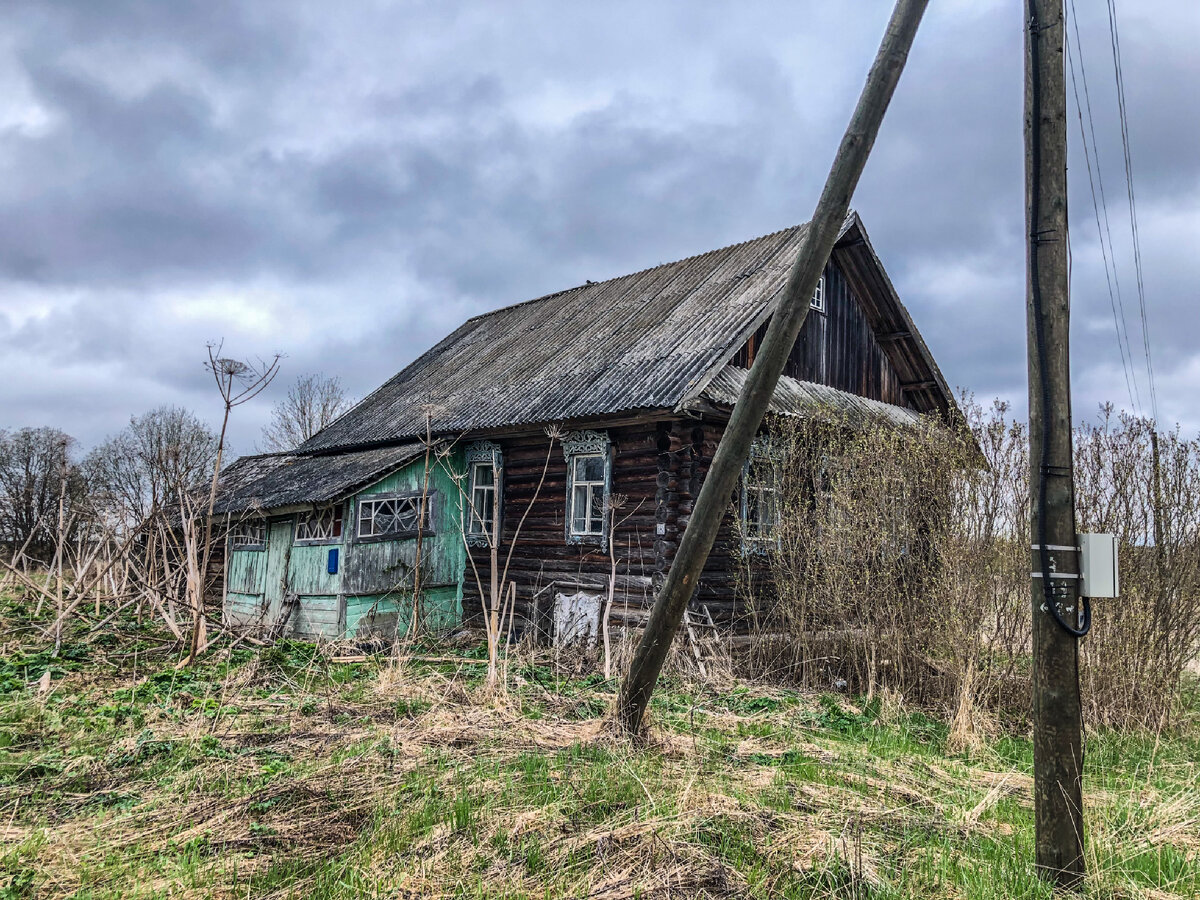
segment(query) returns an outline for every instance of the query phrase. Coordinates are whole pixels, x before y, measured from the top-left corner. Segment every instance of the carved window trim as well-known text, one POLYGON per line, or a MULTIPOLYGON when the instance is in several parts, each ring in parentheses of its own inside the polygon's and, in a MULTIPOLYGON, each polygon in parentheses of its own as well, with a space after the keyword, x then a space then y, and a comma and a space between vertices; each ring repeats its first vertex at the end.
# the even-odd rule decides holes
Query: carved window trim
POLYGON ((565 434, 561 439, 567 469, 564 532, 568 544, 604 544, 607 539, 609 526, 608 504, 611 492, 612 464, 612 445, 607 433, 596 431, 576 431, 565 434), (591 479, 580 485, 576 483, 578 462, 591 458, 599 458, 602 462, 602 479, 591 479), (584 530, 575 529, 576 503, 580 500, 588 505, 584 515, 584 530), (600 530, 590 530, 598 502, 600 507, 600 530), (585 487, 585 493, 578 494, 576 487, 585 487))
POLYGON ((469 546, 489 547, 489 538, 494 529, 478 515, 477 492, 491 492, 491 517, 500 517, 498 523, 502 525, 503 499, 503 460, 500 445, 489 441, 476 441, 466 446, 464 457, 467 468, 467 490, 464 507, 464 533, 469 546), (488 468, 492 469, 492 485, 479 485, 477 480, 479 472, 488 468))

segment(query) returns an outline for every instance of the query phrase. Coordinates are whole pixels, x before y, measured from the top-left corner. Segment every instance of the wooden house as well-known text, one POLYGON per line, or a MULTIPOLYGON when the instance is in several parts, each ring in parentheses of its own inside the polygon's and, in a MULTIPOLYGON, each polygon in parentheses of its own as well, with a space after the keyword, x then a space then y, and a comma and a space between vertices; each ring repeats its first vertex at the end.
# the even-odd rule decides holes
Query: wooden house
MULTIPOLYGON (((614 625, 642 623, 687 524, 695 498, 805 231, 801 226, 608 281, 583 285, 472 318, 291 454, 242 458, 224 473, 219 512, 232 518, 225 590, 226 618, 237 623, 274 622, 289 598, 297 608, 287 627, 304 636, 354 637, 407 625, 417 593, 428 626, 449 626, 479 610, 480 590, 490 591, 488 534, 499 534, 500 558, 515 589, 517 624, 566 640, 595 634, 601 598, 615 582, 614 625), (625 504, 613 512, 610 499, 619 495, 625 504)), ((945 381, 881 264, 856 213, 848 215, 770 407, 778 414, 800 416, 829 404, 862 419, 905 423, 924 413, 948 418, 955 404, 945 381)), ((734 569, 753 540, 770 538, 770 487, 748 474, 741 492, 742 529, 729 514, 694 599, 719 621, 735 616, 734 569)))

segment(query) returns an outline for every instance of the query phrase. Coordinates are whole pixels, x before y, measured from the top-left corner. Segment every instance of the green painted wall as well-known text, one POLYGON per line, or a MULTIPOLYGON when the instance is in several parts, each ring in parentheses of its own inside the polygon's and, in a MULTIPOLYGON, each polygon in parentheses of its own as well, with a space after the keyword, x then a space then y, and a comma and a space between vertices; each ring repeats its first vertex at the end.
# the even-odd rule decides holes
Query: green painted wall
MULTIPOLYGON (((317 544, 294 544, 295 516, 271 519, 266 550, 230 550, 225 605, 226 621, 240 625, 270 624, 278 619, 285 592, 300 595, 300 608, 291 621, 291 633, 307 639, 391 635, 396 627, 406 631, 412 615, 414 574, 419 539, 357 540, 358 499, 389 493, 420 493, 425 477, 424 459, 419 459, 349 499, 344 505, 343 536, 335 542, 317 544), (328 574, 329 550, 339 550, 339 572, 328 574)), ((434 630, 452 627, 461 621, 463 586, 467 558, 461 532, 462 508, 460 486, 448 473, 447 464, 456 471, 464 470, 460 455, 449 460, 431 463, 428 485, 432 533, 420 539, 423 627, 434 630)))
MULTIPOLYGON (((349 636, 373 631, 389 633, 397 621, 406 630, 412 613, 412 598, 418 541, 415 537, 403 540, 357 541, 349 547, 343 572, 343 590, 346 596, 345 627, 349 636)), ((462 508, 460 488, 446 470, 445 464, 433 461, 429 473, 430 519, 432 534, 421 539, 422 601, 425 628, 436 629, 452 626, 461 620, 463 583, 467 558, 461 530, 462 508)), ((418 460, 359 493, 351 505, 353 522, 357 523, 358 499, 389 493, 416 493, 423 490, 425 474, 424 460, 418 460)), ((459 457, 449 460, 455 471, 464 470, 459 457)))

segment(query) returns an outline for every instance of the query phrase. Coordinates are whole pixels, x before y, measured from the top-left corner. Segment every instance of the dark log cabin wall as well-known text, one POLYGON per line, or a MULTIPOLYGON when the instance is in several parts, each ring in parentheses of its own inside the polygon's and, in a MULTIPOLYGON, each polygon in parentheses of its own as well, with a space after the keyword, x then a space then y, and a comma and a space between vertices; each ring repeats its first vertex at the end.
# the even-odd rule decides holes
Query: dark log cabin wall
MULTIPOLYGON (((616 531, 617 576, 612 625, 643 625, 657 588, 670 565, 723 431, 724 421, 717 418, 662 418, 613 427, 594 422, 585 427, 608 432, 612 445, 611 491, 626 498, 616 531)), ((507 577, 517 585, 516 619, 525 627, 534 626, 544 636, 549 635, 555 593, 607 592, 611 566, 607 545, 568 543, 565 537, 567 467, 562 448, 542 431, 492 437, 501 447, 503 455, 501 569, 510 547, 514 548, 507 577), (514 546, 513 535, 527 508, 529 513, 514 546), (544 482, 538 490, 549 447, 550 455, 544 482)), ((840 270, 832 262, 825 270, 825 312, 810 311, 784 374, 888 402, 902 404, 900 380, 840 270)), ((762 566, 763 559, 742 554, 735 512, 734 497, 707 562, 692 608, 702 622, 710 615, 719 624, 735 622, 741 612, 738 596, 739 569, 762 566)), ((475 570, 486 593, 489 583, 489 551, 473 547, 464 594, 466 615, 478 621, 481 608, 475 570)), ((748 368, 765 331, 765 325, 735 356, 731 363, 748 368)))
MULTIPOLYGON (((565 518, 566 510, 567 466, 561 444, 541 432, 492 437, 500 446, 503 459, 500 571, 512 547, 507 578, 517 585, 516 618, 548 634, 555 593, 607 592, 612 563, 607 542, 571 543, 566 540, 565 518), (519 522, 528 509, 528 515, 514 541, 519 522)), ((612 446, 611 492, 625 497, 624 507, 616 511, 617 525, 614 544, 617 576, 612 619, 614 624, 643 622, 651 603, 657 551, 656 530, 660 476, 659 423, 648 421, 621 427, 590 426, 608 433, 612 446)), ((489 590, 489 549, 473 546, 464 588, 464 614, 477 622, 480 612, 480 591, 474 575, 477 568, 484 593, 489 590)))

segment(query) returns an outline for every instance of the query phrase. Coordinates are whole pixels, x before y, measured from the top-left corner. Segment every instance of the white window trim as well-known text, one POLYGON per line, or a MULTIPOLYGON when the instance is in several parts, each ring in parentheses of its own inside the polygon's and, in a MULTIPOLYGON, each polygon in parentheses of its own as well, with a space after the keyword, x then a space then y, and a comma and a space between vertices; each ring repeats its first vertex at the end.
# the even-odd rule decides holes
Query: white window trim
POLYGON ((244 551, 258 551, 266 549, 267 539, 267 525, 265 520, 257 519, 235 523, 230 529, 229 538, 231 550, 244 551))
MULTIPOLYGON (((356 542, 372 542, 411 539, 420 536, 425 537, 434 533, 432 517, 436 492, 430 491, 425 494, 424 511, 424 519, 417 528, 393 530, 367 534, 363 534, 364 514, 365 508, 395 501, 401 501, 410 504, 419 518, 421 510, 422 491, 405 491, 371 494, 360 496, 356 502, 354 525, 354 538, 356 542)), ((370 521, 374 522, 373 514, 370 521)))
POLYGON ((497 499, 498 487, 498 468, 491 459, 471 461, 469 465, 467 520, 468 520, 467 534, 474 539, 481 539, 484 544, 494 534, 495 522, 498 509, 497 499), (484 469, 492 471, 492 483, 485 485, 478 484, 477 473, 484 469), (485 501, 482 510, 476 496, 480 492, 490 495, 490 516, 485 517, 483 512, 489 508, 485 501))
MULTIPOLYGON (((561 438, 567 469, 564 530, 567 543, 603 543, 607 540, 609 525, 608 506, 611 490, 612 446, 606 433, 591 431, 580 431, 566 434, 561 438), (600 531, 576 531, 574 527, 575 482, 576 461, 585 458, 598 458, 602 460, 604 480, 583 482, 589 485, 602 485, 600 518, 601 526, 600 531)), ((586 497, 589 505, 593 502, 593 493, 589 490, 586 497)), ((590 521, 591 517, 587 516, 584 521, 590 521)))
POLYGON ((826 300, 825 293, 826 283, 824 273, 819 278, 810 303, 812 309, 819 312, 826 312, 826 300))
POLYGON ((571 493, 569 499, 569 518, 568 525, 572 537, 576 539, 603 538, 606 531, 608 480, 606 476, 607 462, 607 454, 590 452, 572 455, 570 459, 570 479, 571 493), (579 465, 583 460, 600 460, 602 471, 601 478, 593 480, 581 480, 577 477, 579 465), (585 524, 585 530, 577 530, 575 524, 577 519, 576 500, 580 488, 585 488, 583 495, 585 507, 582 517, 585 524), (591 530, 590 525, 597 517, 594 507, 596 495, 595 487, 600 487, 599 530, 591 530))
POLYGON ((780 529, 782 517, 780 505, 780 481, 778 468, 780 461, 776 453, 772 453, 762 442, 756 442, 743 469, 741 482, 740 513, 743 550, 753 552, 764 552, 773 545, 778 547, 780 540, 780 529), (750 511, 752 493, 756 495, 767 493, 774 494, 774 502, 772 506, 774 517, 767 532, 760 529, 757 534, 751 534, 750 511), (772 474, 772 482, 769 486, 761 483, 751 484, 750 475, 755 463, 765 463, 769 463, 772 474))
POLYGON ((345 532, 345 520, 344 511, 341 504, 333 505, 317 508, 309 512, 304 512, 297 514, 294 525, 293 536, 294 544, 337 544, 342 542, 342 538, 345 532), (316 536, 301 536, 301 528, 308 530, 313 521, 319 521, 329 515, 329 528, 316 536), (339 512, 342 514, 342 535, 336 534, 336 524, 339 512))

